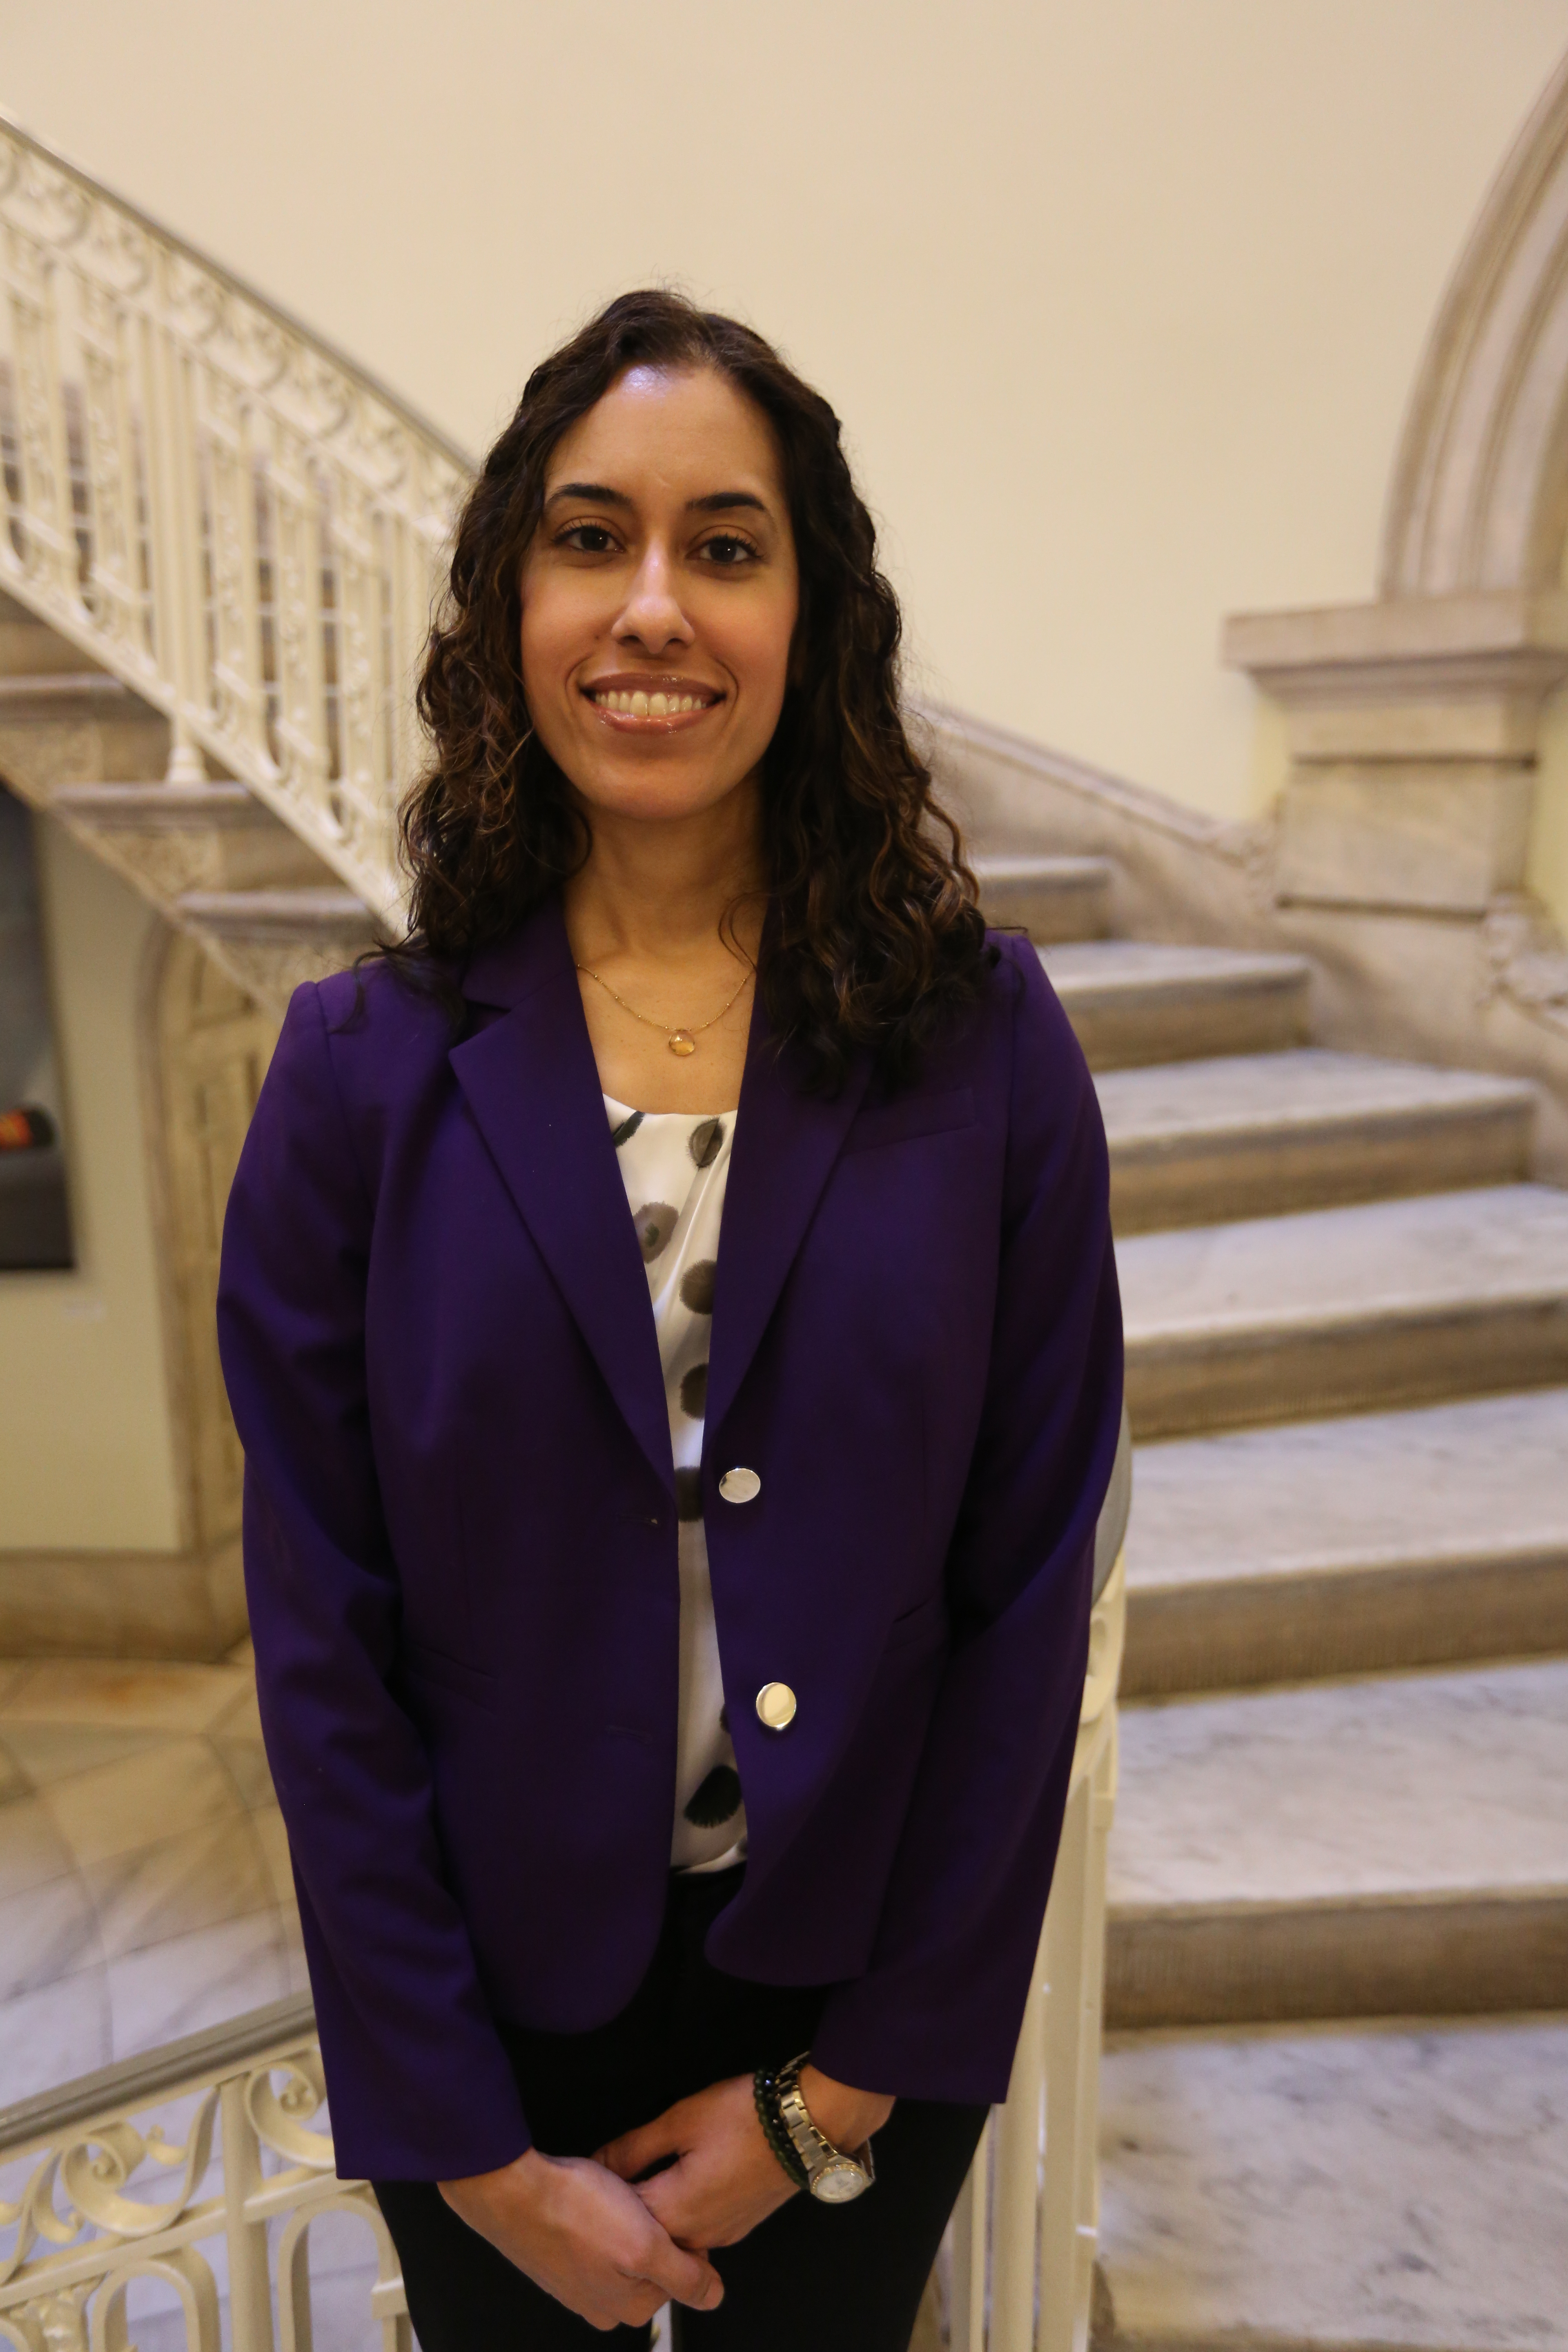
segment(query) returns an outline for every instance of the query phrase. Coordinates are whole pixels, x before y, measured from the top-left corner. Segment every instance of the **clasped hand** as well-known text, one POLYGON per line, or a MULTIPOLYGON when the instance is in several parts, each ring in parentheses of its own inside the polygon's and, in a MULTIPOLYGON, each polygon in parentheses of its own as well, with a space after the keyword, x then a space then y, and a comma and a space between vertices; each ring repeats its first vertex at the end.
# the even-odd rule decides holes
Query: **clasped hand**
MULTIPOLYGON (((702 2311, 717 2306, 724 2289, 707 2250, 736 2242, 796 2192, 760 2129, 748 2074, 715 2084, 608 2145, 593 2159, 552 2158, 531 2149, 499 2171, 440 2184, 443 2194, 458 2214, 552 2295, 603 2332, 620 2325, 641 2326, 668 2299, 702 2311)), ((892 2100, 851 2090, 807 2067, 801 2086, 815 2121, 838 2146, 856 2147, 886 2120, 892 2100)))

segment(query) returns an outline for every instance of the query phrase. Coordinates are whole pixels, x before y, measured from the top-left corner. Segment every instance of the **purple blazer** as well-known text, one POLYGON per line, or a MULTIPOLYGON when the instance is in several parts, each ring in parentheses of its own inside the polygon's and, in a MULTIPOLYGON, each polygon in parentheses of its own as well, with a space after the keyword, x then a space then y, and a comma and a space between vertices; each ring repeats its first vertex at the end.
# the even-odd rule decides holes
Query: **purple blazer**
MULTIPOLYGON (((626 2005, 651 1958, 665 1906, 674 1809, 678 1680, 677 1523, 665 1393, 644 1268, 624 1196, 561 913, 552 902, 470 968, 467 1034, 381 967, 295 992, 231 1189, 218 1300, 223 1367, 246 1457, 245 1556, 264 1731, 292 1851, 341 2170, 385 2177, 461 2177, 510 2162, 530 2139, 495 2018, 560 2032, 592 2028, 626 2005)), ((891 1099, 864 1058, 832 1100, 804 1092, 757 1011, 747 1055, 718 1264, 701 1480, 718 1635, 751 1841, 742 1888, 710 1931, 711 1961, 743 1979, 832 1986, 813 2055, 832 2075, 886 2093, 979 2102, 1005 2095, 1060 1831, 1083 1681, 1094 1527, 1118 1444, 1122 1356, 1102 1126, 1081 1054, 1030 946, 1005 936, 983 999, 891 1099), (799 1710, 782 1733, 758 1721, 752 1696, 770 1680, 792 1685, 799 1710), (761 1492, 733 1505, 718 1489, 728 1467, 754 1469, 761 1492)))

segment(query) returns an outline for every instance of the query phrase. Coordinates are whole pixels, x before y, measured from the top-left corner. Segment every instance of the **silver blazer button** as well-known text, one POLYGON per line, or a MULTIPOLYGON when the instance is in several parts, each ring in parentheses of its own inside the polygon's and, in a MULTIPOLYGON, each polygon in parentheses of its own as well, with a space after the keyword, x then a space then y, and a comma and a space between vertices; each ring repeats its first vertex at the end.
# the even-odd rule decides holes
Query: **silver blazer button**
POLYGON ((761 1478, 754 1470, 745 1467, 733 1467, 722 1474, 718 1483, 721 1497, 732 1504, 743 1504, 754 1499, 761 1491, 761 1478))
POLYGON ((761 1688, 755 1699, 755 1711, 762 1723, 773 1731, 783 1731, 795 1717, 797 1708, 796 1696, 790 1686, 781 1682, 769 1682, 761 1688))

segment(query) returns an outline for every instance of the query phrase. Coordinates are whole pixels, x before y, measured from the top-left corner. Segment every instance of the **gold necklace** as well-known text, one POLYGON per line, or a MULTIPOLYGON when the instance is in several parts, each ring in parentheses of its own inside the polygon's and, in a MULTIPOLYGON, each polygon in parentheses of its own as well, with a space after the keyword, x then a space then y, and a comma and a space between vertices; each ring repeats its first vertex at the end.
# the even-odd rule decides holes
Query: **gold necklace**
POLYGON ((577 963, 575 968, 604 989, 621 1008, 643 1024, 664 1032, 668 1050, 679 1057, 686 1057, 697 1052, 697 1037, 719 1023, 731 1008, 755 974, 749 970, 731 997, 715 1016, 694 1028, 681 1025, 672 1029, 666 1024, 638 1012, 592 968, 577 963))

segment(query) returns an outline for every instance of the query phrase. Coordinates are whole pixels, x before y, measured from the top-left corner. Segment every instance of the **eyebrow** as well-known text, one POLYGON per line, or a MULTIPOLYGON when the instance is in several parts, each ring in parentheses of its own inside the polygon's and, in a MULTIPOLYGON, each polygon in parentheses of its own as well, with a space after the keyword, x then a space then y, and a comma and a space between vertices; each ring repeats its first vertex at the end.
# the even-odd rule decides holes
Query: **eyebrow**
MULTIPOLYGON (((769 511, 763 499, 751 492, 737 488, 719 490, 687 502, 687 511, 708 513, 746 509, 765 514, 769 511)), ((632 502, 626 495, 605 485, 585 482, 568 482, 550 493, 544 504, 548 507, 565 498, 619 508, 628 508, 632 502)))
POLYGON ((717 512, 738 509, 751 509, 765 514, 767 508, 763 499, 752 493, 739 489, 728 489, 715 492, 688 502, 688 511, 717 512))

